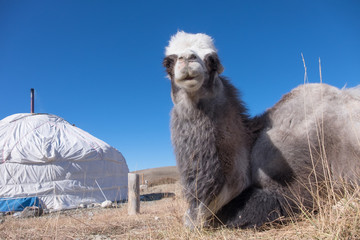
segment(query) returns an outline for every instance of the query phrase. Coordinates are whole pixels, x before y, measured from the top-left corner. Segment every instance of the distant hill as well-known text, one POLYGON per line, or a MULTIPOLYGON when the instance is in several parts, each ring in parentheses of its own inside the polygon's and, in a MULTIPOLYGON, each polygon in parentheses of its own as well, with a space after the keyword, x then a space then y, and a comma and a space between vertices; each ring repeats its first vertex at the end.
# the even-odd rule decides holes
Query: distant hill
POLYGON ((135 171, 132 173, 136 173, 140 175, 140 184, 144 184, 143 181, 147 180, 149 185, 152 186, 163 184, 175 183, 175 182, 179 180, 179 174, 178 170, 176 166, 167 166, 169 167, 164 167, 154 168, 142 170, 135 171))

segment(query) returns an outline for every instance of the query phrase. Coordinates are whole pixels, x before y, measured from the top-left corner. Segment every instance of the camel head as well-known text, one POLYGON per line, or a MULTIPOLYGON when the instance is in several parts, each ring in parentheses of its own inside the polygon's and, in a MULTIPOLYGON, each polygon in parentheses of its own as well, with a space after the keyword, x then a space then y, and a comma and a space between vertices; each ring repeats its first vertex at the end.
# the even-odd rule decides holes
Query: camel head
POLYGON ((173 96, 177 91, 181 90, 193 94, 206 87, 212 87, 214 79, 224 70, 218 58, 216 49, 214 45, 211 37, 205 34, 197 33, 199 34, 190 34, 181 31, 171 37, 169 44, 166 48, 165 56, 163 64, 172 83, 172 92, 173 96))

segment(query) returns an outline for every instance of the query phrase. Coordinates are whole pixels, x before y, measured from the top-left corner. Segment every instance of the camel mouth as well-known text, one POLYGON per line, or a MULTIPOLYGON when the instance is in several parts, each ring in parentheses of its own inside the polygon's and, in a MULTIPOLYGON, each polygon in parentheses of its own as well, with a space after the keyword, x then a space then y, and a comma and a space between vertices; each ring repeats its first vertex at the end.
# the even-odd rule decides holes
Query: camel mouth
POLYGON ((175 84, 179 87, 186 90, 187 91, 194 91, 200 88, 203 82, 203 79, 201 75, 197 74, 192 75, 188 74, 184 74, 184 75, 178 78, 175 78, 175 84))
POLYGON ((183 79, 183 81, 187 81, 194 80, 196 78, 194 77, 187 77, 183 79))
POLYGON ((192 76, 188 75, 182 79, 180 80, 182 81, 186 81, 197 80, 195 79, 199 76, 192 76))

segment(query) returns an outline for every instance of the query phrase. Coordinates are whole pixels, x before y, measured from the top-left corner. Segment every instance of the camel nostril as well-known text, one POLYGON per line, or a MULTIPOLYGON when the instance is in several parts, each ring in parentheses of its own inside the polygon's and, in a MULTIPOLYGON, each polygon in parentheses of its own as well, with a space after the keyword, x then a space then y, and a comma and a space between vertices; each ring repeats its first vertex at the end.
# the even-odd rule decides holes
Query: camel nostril
POLYGON ((192 61, 197 59, 197 58, 195 54, 191 54, 188 58, 188 60, 192 60, 192 61))

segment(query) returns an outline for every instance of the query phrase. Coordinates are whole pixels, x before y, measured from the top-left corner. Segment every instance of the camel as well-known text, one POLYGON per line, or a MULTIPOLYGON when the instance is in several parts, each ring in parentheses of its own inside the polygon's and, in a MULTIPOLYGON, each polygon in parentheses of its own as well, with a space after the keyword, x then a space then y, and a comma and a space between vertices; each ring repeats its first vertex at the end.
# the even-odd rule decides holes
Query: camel
POLYGON ((220 225, 239 228, 259 227, 263 224, 300 211, 300 207, 314 211, 314 192, 325 195, 324 186, 330 182, 334 188, 340 192, 345 183, 352 186, 359 185, 360 161, 360 88, 340 89, 324 84, 304 84, 294 89, 272 107, 259 116, 250 117, 244 104, 240 98, 237 90, 226 77, 221 75, 224 69, 220 61, 212 38, 204 33, 192 34, 178 31, 170 40, 166 48, 163 63, 171 83, 171 97, 174 105, 171 114, 171 137, 184 195, 188 208, 184 216, 184 224, 189 228, 220 225))

